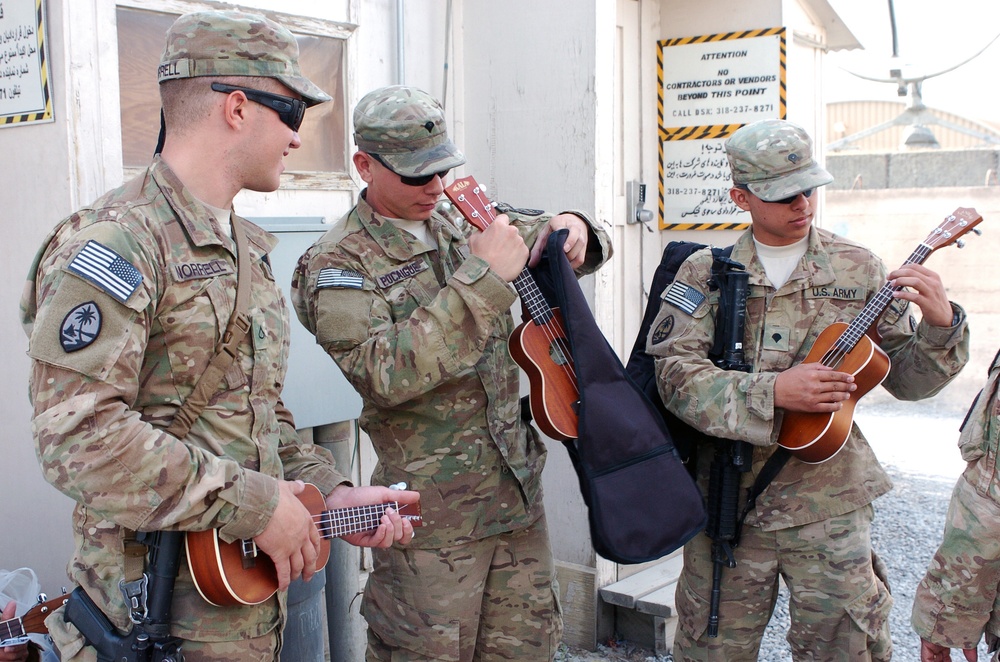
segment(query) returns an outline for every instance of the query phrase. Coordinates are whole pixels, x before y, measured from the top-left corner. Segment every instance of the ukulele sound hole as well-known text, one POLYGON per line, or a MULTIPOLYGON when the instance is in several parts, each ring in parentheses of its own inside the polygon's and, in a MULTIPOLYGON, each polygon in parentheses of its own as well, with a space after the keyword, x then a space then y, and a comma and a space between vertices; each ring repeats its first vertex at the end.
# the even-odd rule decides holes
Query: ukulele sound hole
POLYGON ((571 362, 563 351, 563 344, 562 346, 563 339, 558 339, 557 342, 550 343, 549 350, 550 358, 555 365, 562 366, 571 362))

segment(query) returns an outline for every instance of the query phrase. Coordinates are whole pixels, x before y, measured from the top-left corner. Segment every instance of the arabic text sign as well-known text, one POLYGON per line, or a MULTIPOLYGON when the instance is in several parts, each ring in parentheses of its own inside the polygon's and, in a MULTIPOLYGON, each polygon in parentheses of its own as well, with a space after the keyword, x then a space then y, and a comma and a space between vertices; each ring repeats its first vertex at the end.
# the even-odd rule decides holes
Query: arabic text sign
POLYGON ((0 127, 43 121, 52 121, 51 99, 47 66, 44 50, 44 32, 43 27, 44 5, 42 0, 0 0, 0 127))

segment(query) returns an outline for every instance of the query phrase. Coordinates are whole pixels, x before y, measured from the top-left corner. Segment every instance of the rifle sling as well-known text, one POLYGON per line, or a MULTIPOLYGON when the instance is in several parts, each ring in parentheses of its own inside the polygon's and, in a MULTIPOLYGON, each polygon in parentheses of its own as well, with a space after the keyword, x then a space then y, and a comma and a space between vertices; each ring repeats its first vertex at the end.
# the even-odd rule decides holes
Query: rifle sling
POLYGON ((744 521, 748 514, 755 506, 757 498, 775 478, 791 456, 790 452, 783 447, 778 447, 774 453, 768 458, 754 482, 748 493, 747 501, 739 517, 738 526, 741 530, 744 521))
MULTIPOLYGON (((233 234, 237 249, 237 288, 235 306, 215 355, 197 382, 192 392, 177 411, 171 424, 165 431, 178 439, 184 438, 207 404, 214 391, 219 385, 238 354, 238 347, 250 330, 249 306, 249 281, 250 277, 248 240, 241 219, 233 213, 231 218, 233 234)), ((124 581, 129 582, 137 581, 144 574, 147 546, 137 541, 135 531, 123 528, 124 568, 124 581)))

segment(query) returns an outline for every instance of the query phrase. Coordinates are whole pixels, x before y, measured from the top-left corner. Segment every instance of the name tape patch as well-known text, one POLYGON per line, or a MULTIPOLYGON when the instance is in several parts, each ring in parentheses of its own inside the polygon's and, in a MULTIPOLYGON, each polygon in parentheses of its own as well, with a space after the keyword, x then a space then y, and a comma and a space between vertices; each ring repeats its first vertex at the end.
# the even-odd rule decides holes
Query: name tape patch
POLYGON ((69 270, 94 284, 120 301, 125 302, 136 291, 144 276, 130 263, 113 250, 91 239, 67 266, 69 270))
POLYGON ((176 280, 182 282, 191 280, 209 278, 221 275, 235 273, 235 271, 229 263, 223 259, 215 259, 205 262, 191 262, 178 264, 174 264, 172 267, 174 274, 176 280))
POLYGON ((674 281, 665 293, 663 299, 688 314, 693 314, 698 307, 706 298, 703 294, 685 283, 678 281, 674 281))
POLYGON ((351 270, 336 268, 325 268, 321 269, 317 277, 317 289, 338 288, 360 289, 363 287, 364 279, 363 275, 355 271, 351 270))
POLYGON ((427 263, 422 260, 415 260, 404 265, 386 274, 377 277, 377 281, 380 287, 384 289, 402 280, 410 278, 428 269, 427 263))

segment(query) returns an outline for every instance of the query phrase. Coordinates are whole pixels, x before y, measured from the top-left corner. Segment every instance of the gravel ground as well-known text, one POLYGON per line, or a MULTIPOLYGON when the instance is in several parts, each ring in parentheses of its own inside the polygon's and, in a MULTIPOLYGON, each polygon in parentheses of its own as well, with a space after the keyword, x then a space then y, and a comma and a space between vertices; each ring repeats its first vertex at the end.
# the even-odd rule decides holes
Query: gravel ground
MULTIPOLYGON (((955 445, 962 413, 941 413, 930 407, 916 411, 916 405, 893 404, 859 410, 857 420, 893 481, 895 489, 875 502, 876 516, 873 526, 873 545, 888 567, 892 593, 895 603, 889 618, 894 647, 893 662, 919 662, 919 640, 909 623, 914 592, 940 540, 952 487, 964 467, 955 445)), ((627 662, 672 662, 671 656, 661 656, 625 641, 616 641, 600 646, 595 652, 566 648, 555 658, 559 662, 590 662, 598 660, 611 660, 627 662)), ((783 588, 773 616, 764 637, 759 658, 760 662, 789 662, 792 658, 785 638, 788 622, 787 593, 783 588)), ((988 659, 985 646, 980 645, 980 660, 988 659)), ((960 653, 955 653, 954 659, 963 659, 960 653)))

